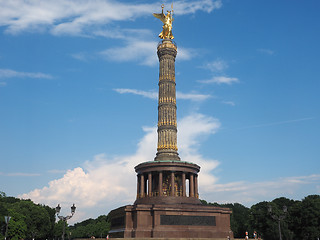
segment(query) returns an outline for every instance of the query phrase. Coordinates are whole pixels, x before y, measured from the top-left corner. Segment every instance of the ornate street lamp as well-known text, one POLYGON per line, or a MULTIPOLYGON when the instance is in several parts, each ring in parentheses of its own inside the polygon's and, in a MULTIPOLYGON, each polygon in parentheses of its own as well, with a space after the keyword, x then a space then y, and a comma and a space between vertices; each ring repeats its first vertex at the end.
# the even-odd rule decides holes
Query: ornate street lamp
POLYGON ((4 239, 6 240, 8 228, 8 225, 11 218, 11 216, 4 216, 6 225, 5 238, 4 239))
POLYGON ((69 220, 74 215, 76 208, 75 204, 74 203, 71 207, 71 215, 65 216, 66 217, 59 215, 61 208, 59 203, 56 208, 56 213, 58 218, 63 221, 63 229, 62 240, 64 240, 65 230, 65 226, 67 222, 67 220, 69 220))
POLYGON ((272 206, 270 205, 269 204, 268 211, 273 219, 277 221, 278 221, 279 235, 279 239, 282 240, 281 231, 281 224, 280 224, 283 219, 285 219, 287 211, 287 208, 284 204, 283 209, 283 214, 275 215, 277 214, 272 214, 272 206))

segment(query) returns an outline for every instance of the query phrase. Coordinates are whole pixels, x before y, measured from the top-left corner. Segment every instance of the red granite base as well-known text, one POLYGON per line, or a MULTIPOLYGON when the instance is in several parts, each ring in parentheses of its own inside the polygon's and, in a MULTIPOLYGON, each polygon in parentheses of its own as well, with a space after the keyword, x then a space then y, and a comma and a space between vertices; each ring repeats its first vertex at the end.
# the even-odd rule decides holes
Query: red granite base
POLYGON ((111 224, 110 237, 123 238, 225 238, 228 236, 233 237, 230 227, 230 217, 231 211, 227 208, 222 208, 211 206, 206 206, 194 204, 174 204, 170 205, 162 204, 136 204, 122 207, 114 210, 109 213, 111 224))

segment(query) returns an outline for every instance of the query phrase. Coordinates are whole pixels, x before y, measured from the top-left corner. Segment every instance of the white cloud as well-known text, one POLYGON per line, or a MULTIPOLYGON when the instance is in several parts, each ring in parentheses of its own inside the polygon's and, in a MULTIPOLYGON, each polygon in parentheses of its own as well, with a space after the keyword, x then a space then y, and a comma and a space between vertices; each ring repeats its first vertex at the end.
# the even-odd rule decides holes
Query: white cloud
MULTIPOLYGON (((138 95, 152 99, 157 100, 158 98, 158 92, 154 91, 148 91, 150 92, 134 89, 119 88, 113 90, 121 94, 131 93, 132 94, 138 95)), ((211 97, 211 95, 200 94, 194 93, 182 93, 178 91, 176 92, 177 99, 189 100, 194 101, 203 101, 211 97)))
POLYGON ((19 72, 14 70, 8 69, 0 69, 0 79, 3 78, 32 78, 47 79, 51 79, 53 78, 51 75, 38 72, 37 73, 29 72, 19 72))
POLYGON ((53 174, 63 174, 67 171, 65 170, 63 170, 59 169, 61 170, 57 169, 51 169, 53 170, 49 170, 46 172, 53 174))
MULTIPOLYGON (((155 127, 150 128, 144 127, 145 134, 138 144, 137 150, 133 155, 123 156, 109 157, 105 154, 99 154, 94 156, 93 160, 88 161, 80 167, 67 171, 63 177, 49 182, 49 185, 40 189, 36 189, 19 197, 24 198, 29 198, 38 203, 48 204, 53 207, 60 203, 64 206, 70 206, 75 202, 77 206, 77 213, 72 220, 74 222, 81 221, 89 217, 96 217, 101 214, 106 214, 114 208, 127 204, 131 204, 135 201, 136 187, 136 175, 133 168, 140 163, 153 160, 156 154, 157 132, 155 127)), ((199 114, 195 114, 184 118, 178 122, 179 128, 178 142, 180 155, 183 160, 193 162, 201 165, 202 169, 200 175, 202 186, 210 186, 217 180, 210 173, 218 164, 217 160, 205 159, 196 151, 203 136, 215 133, 220 126, 218 120, 199 114)))
POLYGON ((132 94, 138 95, 152 99, 156 100, 157 98, 158 100, 158 93, 154 91, 147 92, 145 91, 133 89, 128 89, 118 88, 120 89, 115 89, 113 90, 121 94, 131 93, 132 94))
POLYGON ((76 1, 72 0, 67 1, 61 0, 54 0, 42 1, 38 0, 32 1, 22 1, 15 0, 11 1, 1 1, 2 9, 5 14, 0 19, 0 24, 7 27, 6 32, 14 34, 24 31, 37 31, 45 29, 49 29, 52 33, 57 35, 66 34, 76 35, 84 33, 88 27, 93 26, 106 24, 115 21, 131 20, 152 11, 154 4, 127 4, 114 1, 102 0, 93 1, 85 0, 76 1))
POLYGON ((151 30, 147 29, 125 29, 114 27, 116 28, 110 28, 97 30, 93 32, 93 35, 107 38, 118 39, 129 41, 133 41, 137 39, 144 40, 142 39, 150 38, 154 37, 154 36, 151 30))
POLYGON ((189 100, 196 101, 203 101, 207 99, 213 97, 210 95, 205 94, 189 93, 184 93, 177 91, 177 99, 189 100))
POLYGON ((104 57, 109 60, 121 62, 132 61, 138 61, 143 65, 152 66, 156 65, 158 61, 155 49, 156 49, 157 44, 156 42, 152 42, 144 41, 140 40, 142 41, 131 41, 126 43, 127 45, 123 47, 120 47, 110 48, 101 52, 100 54, 104 57))
MULTIPOLYGON (((74 0, 55 0, 39 1, 41 0, 27 1, 16 0, 8 1, 0 0, 2 12, 0 19, 0 26, 5 26, 5 32, 12 34, 18 34, 24 31, 48 31, 55 35, 74 35, 90 37, 101 36, 108 38, 119 39, 124 40, 125 46, 110 48, 100 52, 100 54, 109 60, 121 62, 130 61, 138 61, 141 65, 154 66, 158 60, 154 50, 157 42, 145 40, 150 38, 154 35, 149 29, 121 29, 113 22, 124 21, 132 21, 138 18, 148 16, 152 18, 152 13, 160 10, 161 3, 123 3, 118 1, 102 0, 91 1, 89 0, 82 0, 78 1, 74 0)), ((176 1, 174 4, 175 14, 180 15, 189 14, 193 14, 198 11, 203 11, 209 13, 215 9, 219 9, 222 5, 221 0, 202 0, 198 1, 176 1)), ((188 60, 195 56, 195 51, 191 49, 180 48, 178 53, 177 60, 188 60)), ((77 59, 83 61, 87 60, 86 56, 82 53, 78 53, 71 55, 77 59)), ((171 8, 169 4, 166 8, 171 8)))
POLYGON ((207 80, 199 80, 199 82, 206 84, 214 83, 219 84, 226 84, 231 85, 231 84, 239 82, 239 79, 238 78, 234 78, 222 76, 216 76, 211 79, 207 80))
MULTIPOLYGON (((48 30, 53 34, 59 35, 63 34, 74 35, 85 34, 92 31, 97 27, 109 24, 118 21, 131 21, 135 19, 149 14, 151 18, 151 13, 159 11, 161 3, 123 3, 118 1, 102 0, 91 1, 89 0, 67 0, 49 0, 45 1, 37 0, 32 1, 12 0, 10 1, 2 0, 0 1, 2 13, 0 17, 0 26, 6 26, 6 33, 17 34, 23 31, 44 31, 48 30)), ((175 14, 180 15, 194 13, 197 11, 204 11, 209 13, 215 9, 219 9, 222 5, 221 0, 202 0, 200 1, 178 1, 174 2, 175 14)))
POLYGON ((216 60, 212 62, 210 62, 202 66, 202 68, 204 68, 210 70, 212 72, 221 72, 225 70, 229 67, 227 63, 226 62, 226 61, 218 59, 219 60, 216 60))
POLYGON ((196 153, 191 151, 196 151, 198 146, 200 135, 202 138, 206 135, 215 134, 220 127, 220 123, 217 119, 200 114, 193 114, 182 119, 179 123, 179 144, 183 150, 183 154, 190 155, 196 153))
MULTIPOLYGON (((133 167, 142 162, 151 161, 154 159, 156 152, 157 136, 156 127, 144 127, 145 134, 143 138, 139 141, 136 152, 131 155, 122 155, 110 157, 106 154, 97 154, 93 159, 86 162, 80 167, 67 171, 62 178, 51 181, 47 186, 40 189, 36 189, 28 193, 21 195, 22 198, 29 198, 35 202, 45 204, 54 207, 60 202, 64 210, 68 209, 74 202, 77 207, 77 211, 70 223, 78 222, 88 218, 94 218, 102 214, 106 214, 114 208, 133 203, 135 199, 136 191, 136 175, 133 167)), ((296 194, 298 191, 302 198, 309 194, 319 192, 320 175, 316 174, 307 176, 289 177, 276 179, 269 181, 242 181, 226 183, 219 183, 219 179, 213 175, 213 171, 219 164, 218 160, 204 158, 199 152, 200 141, 204 141, 205 137, 216 133, 220 127, 220 122, 216 119, 200 114, 194 114, 181 119, 178 123, 178 142, 180 158, 184 161, 193 162, 201 166, 201 170, 199 176, 199 186, 200 198, 210 202, 231 203, 237 202, 249 206, 260 201, 271 200, 277 197, 284 196, 293 198, 297 198, 296 194)))
POLYGON ((198 52, 195 49, 189 48, 178 47, 177 52, 178 50, 177 57, 176 56, 177 60, 178 61, 189 60, 196 56, 197 56, 198 52))
POLYGON ((313 120, 315 118, 311 117, 306 117, 308 118, 303 118, 287 120, 283 121, 273 122, 260 124, 248 126, 246 126, 238 129, 245 129, 256 128, 272 126, 279 125, 288 124, 298 122, 313 120))
MULTIPOLYGON (((119 47, 110 48, 100 52, 101 56, 108 60, 120 62, 137 61, 142 65, 149 66, 154 66, 158 64, 158 59, 157 54, 155 50, 157 47, 158 42, 153 41, 139 40, 138 38, 142 36, 136 36, 137 40, 131 41, 127 41, 128 39, 125 39, 125 46, 119 47)), ((186 48, 178 48, 177 60, 183 61, 184 60, 189 60, 196 55, 192 53, 196 52, 194 49, 186 48)), ((133 38, 132 35, 129 39, 133 38)))
POLYGON ((245 181, 233 182, 222 184, 215 184, 202 189, 201 188, 203 195, 207 201, 212 201, 228 203, 233 203, 237 202, 250 206, 261 201, 270 201, 278 197, 285 196, 289 198, 297 199, 296 193, 299 192, 301 198, 302 198, 312 193, 313 195, 317 190, 317 185, 320 181, 320 174, 313 174, 315 175, 280 178, 269 181, 255 181, 247 182, 245 181), (311 187, 311 191, 305 189, 311 187))
POLYGON ((180 147, 179 150, 182 161, 193 162, 201 166, 201 170, 199 180, 199 189, 203 188, 205 189, 209 186, 213 185, 217 182, 217 178, 212 174, 212 170, 214 170, 219 164, 218 160, 208 159, 202 156, 198 151, 201 142, 207 137, 217 132, 221 125, 218 119, 217 119, 200 114, 194 114, 184 118, 178 122, 178 142, 180 147))
POLYGON ((274 55, 275 52, 273 50, 267 49, 258 49, 258 51, 264 54, 270 55, 274 55))
POLYGON ((215 9, 218 9, 222 7, 222 1, 220 0, 213 1, 209 0, 202 0, 198 1, 175 1, 174 4, 174 8, 175 14, 179 15, 186 14, 194 13, 197 11, 203 11, 209 13, 215 9))
MULTIPOLYGON (((54 35, 73 35, 89 37, 103 36, 107 38, 120 39, 124 41, 124 46, 110 48, 100 52, 100 55, 109 60, 118 62, 135 61, 142 65, 151 66, 155 66, 158 61, 156 54, 154 50, 157 43, 146 39, 152 39, 153 33, 147 29, 122 29, 113 23, 121 21, 133 21, 138 18, 148 16, 152 18, 152 13, 160 11, 161 3, 157 2, 153 3, 123 3, 118 1, 102 0, 91 1, 89 0, 82 0, 78 1, 74 0, 51 0, 43 1, 39 0, 29 1, 14 0, 8 1, 0 0, 2 12, 0 19, 0 26, 4 26, 6 32, 12 34, 18 34, 24 31, 48 31, 54 35)), ((193 14, 198 11, 203 11, 209 13, 215 9, 221 8, 222 4, 221 0, 201 0, 199 1, 176 1, 174 4, 174 10, 177 15, 193 14)), ((193 49, 180 48, 177 56, 177 60, 189 60, 196 55, 193 49)), ((83 53, 74 53, 71 57, 83 61, 87 61, 87 56, 83 53)), ((170 4, 165 7, 170 9, 170 4)))
POLYGON ((20 172, 6 173, 0 172, 0 175, 14 177, 34 177, 41 176, 41 174, 37 173, 26 173, 20 172))
POLYGON ((221 102, 227 105, 234 106, 237 105, 232 101, 223 101, 221 102))
MULTIPOLYGON (((224 75, 224 71, 229 67, 226 61, 219 59, 215 60, 215 61, 207 63, 200 67, 209 70, 215 75, 219 73, 220 75, 224 75)), ((239 79, 225 76, 214 76, 210 79, 206 80, 199 80, 198 82, 206 84, 212 84, 210 83, 221 84, 226 84, 230 85, 234 83, 239 82, 239 79)))
POLYGON ((72 59, 73 58, 84 62, 88 61, 88 55, 86 53, 82 52, 78 53, 71 54, 72 59))

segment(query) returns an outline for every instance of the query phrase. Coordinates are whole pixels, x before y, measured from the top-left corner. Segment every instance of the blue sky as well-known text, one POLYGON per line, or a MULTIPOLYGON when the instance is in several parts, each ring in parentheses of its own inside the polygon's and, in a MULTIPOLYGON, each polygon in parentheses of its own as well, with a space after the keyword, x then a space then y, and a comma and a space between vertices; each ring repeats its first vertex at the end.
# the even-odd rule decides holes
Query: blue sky
MULTIPOLYGON (((134 203, 136 190, 134 166, 141 162, 153 160, 156 152, 156 144, 158 63, 156 50, 162 23, 151 14, 160 11, 162 2, 150 1, 67 0, 43 1, 0 1, 0 190, 11 196, 23 197, 55 207, 59 202, 67 212, 74 201, 78 211, 71 223, 108 213, 112 208, 134 203)), ((248 206, 258 202, 283 196, 293 199, 301 199, 310 194, 320 194, 320 165, 319 128, 320 108, 319 28, 320 22, 319 1, 200 0, 196 1, 174 1, 175 18, 173 32, 178 48, 176 64, 178 131, 178 146, 181 160, 195 162, 201 166, 199 181, 200 198, 213 202, 238 202, 248 206)), ((170 9, 171 1, 166 1, 165 8, 170 9)))

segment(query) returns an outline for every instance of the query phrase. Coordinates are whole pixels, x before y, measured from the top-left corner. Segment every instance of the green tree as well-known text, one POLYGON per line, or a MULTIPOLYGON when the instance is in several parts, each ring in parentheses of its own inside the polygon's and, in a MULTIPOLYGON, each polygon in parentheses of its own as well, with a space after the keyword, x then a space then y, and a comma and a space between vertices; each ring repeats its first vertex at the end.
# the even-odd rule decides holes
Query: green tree
POLYGON ((93 233, 95 237, 106 237, 110 229, 110 223, 108 221, 108 217, 104 215, 100 216, 96 219, 95 228, 93 233))
POLYGON ((0 235, 4 235, 5 226, 4 217, 8 215, 12 217, 9 223, 9 229, 12 235, 11 237, 15 236, 19 236, 21 240, 21 238, 33 239, 34 238, 48 239, 53 237, 53 229, 55 222, 55 210, 47 206, 35 204, 30 200, 23 200, 16 198, 12 197, 8 197, 2 192, 0 192, 0 226, 3 231, 0 235))
MULTIPOLYGON (((272 213, 269 214, 278 217, 282 216, 283 220, 280 221, 280 223, 282 239, 287 240, 295 239, 294 234, 294 233, 290 228, 290 227, 292 220, 291 208, 295 205, 295 201, 293 200, 288 199, 288 198, 281 197, 275 199, 270 203, 272 207, 272 213)), ((275 221, 278 225, 277 230, 276 230, 278 238, 279 238, 279 221, 275 221)))
POLYGON ((230 220, 231 226, 231 230, 233 231, 235 239, 236 238, 244 238, 245 236, 245 232, 249 230, 250 228, 249 221, 250 209, 238 203, 233 203, 235 204, 229 204, 223 205, 232 209, 231 219, 230 220))
POLYGON ((229 208, 233 211, 230 217, 230 221, 231 229, 233 232, 235 238, 244 238, 245 236, 245 232, 250 228, 249 224, 249 220, 248 218, 250 213, 250 209, 238 203, 230 204, 219 204, 215 202, 216 203, 209 203, 205 200, 200 200, 203 205, 210 205, 220 207, 229 208))
POLYGON ((274 221, 268 214, 268 212, 269 202, 263 201, 265 202, 261 202, 254 205, 250 208, 250 215, 249 219, 250 229, 257 232, 258 236, 260 236, 264 239, 272 240, 273 239, 278 239, 274 233, 274 221))
POLYGON ((27 238, 31 239, 36 238, 40 238, 44 239, 49 237, 51 232, 53 228, 54 223, 47 210, 43 206, 34 204, 32 201, 28 200, 21 200, 21 201, 14 203, 11 208, 18 212, 24 216, 24 220, 27 226, 28 231, 26 232, 27 238))
POLYGON ((257 231, 258 235, 260 235, 265 239, 275 240, 279 239, 279 223, 280 221, 281 235, 283 240, 293 239, 294 233, 289 229, 291 219, 289 213, 283 211, 283 207, 286 206, 289 210, 294 205, 294 201, 283 197, 275 199, 271 202, 261 202, 252 206, 251 209, 250 219, 250 223, 252 230, 257 231), (272 212, 268 212, 271 206, 272 212))
POLYGON ((69 230, 68 224, 63 221, 64 220, 60 220, 55 224, 54 229, 54 237, 59 239, 60 238, 62 237, 63 231, 63 226, 65 223, 65 239, 67 239, 66 234, 68 234, 69 230))
POLYGON ((7 238, 13 240, 18 240, 26 238, 27 226, 24 220, 24 216, 23 215, 18 213, 11 210, 10 212, 11 218, 8 225, 8 229, 7 238))
POLYGON ((94 236, 97 237, 106 237, 110 229, 110 223, 108 218, 106 215, 102 215, 95 219, 88 219, 82 222, 78 223, 77 223, 73 226, 70 227, 71 234, 73 238, 85 238, 94 236))
POLYGON ((309 195, 300 202, 295 204, 291 214, 295 216, 292 219, 292 225, 290 226, 292 230, 299 239, 308 240, 320 238, 320 195, 309 195))

